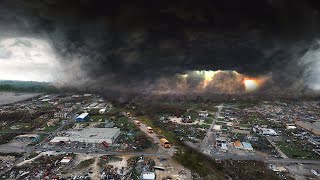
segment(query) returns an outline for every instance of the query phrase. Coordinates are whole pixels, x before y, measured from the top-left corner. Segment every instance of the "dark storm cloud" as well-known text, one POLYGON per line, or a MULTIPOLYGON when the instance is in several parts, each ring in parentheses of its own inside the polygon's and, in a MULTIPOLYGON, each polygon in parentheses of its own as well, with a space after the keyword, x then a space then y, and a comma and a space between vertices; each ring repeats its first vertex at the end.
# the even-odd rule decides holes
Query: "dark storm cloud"
POLYGON ((143 87, 153 83, 162 78, 171 77, 178 73, 195 70, 216 70, 220 69, 235 70, 241 73, 252 75, 266 74, 271 72, 276 82, 287 87, 293 87, 299 78, 303 77, 302 72, 297 60, 308 50, 309 43, 317 37, 320 23, 317 1, 289 0, 240 0, 174 1, 127 1, 115 2, 92 0, 46 0, 42 1, 4 0, 0 6, 0 23, 2 36, 36 36, 48 38, 55 48, 64 63, 69 75, 79 80, 84 78, 96 87, 110 87, 122 89, 126 87, 130 89, 143 87), (83 71, 84 77, 72 71, 83 71), (76 63, 81 68, 74 68, 76 63))

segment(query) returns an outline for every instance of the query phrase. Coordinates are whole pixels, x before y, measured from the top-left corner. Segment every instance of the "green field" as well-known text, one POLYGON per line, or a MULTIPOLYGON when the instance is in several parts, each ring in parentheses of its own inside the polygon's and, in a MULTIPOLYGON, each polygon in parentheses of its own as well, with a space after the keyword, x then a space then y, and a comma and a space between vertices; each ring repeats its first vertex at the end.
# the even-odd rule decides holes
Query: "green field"
POLYGON ((286 142, 277 142, 277 146, 279 147, 281 151, 289 157, 293 158, 310 159, 319 159, 320 157, 311 151, 301 149, 301 148, 293 144, 290 144, 286 142))
POLYGON ((209 129, 210 127, 210 125, 208 124, 203 124, 198 126, 200 126, 200 128, 209 129))
POLYGON ((105 115, 91 115, 90 117, 90 121, 93 122, 99 122, 99 120, 104 121, 105 117, 105 115))
POLYGON ((42 82, 28 81, 17 81, 5 80, 1 80, 0 83, 0 91, 4 91, 23 92, 43 92, 54 93, 59 92, 59 89, 49 83, 42 82))
POLYGON ((94 163, 95 160, 92 158, 90 159, 88 159, 80 162, 77 166, 78 169, 86 168, 87 167, 94 163))
POLYGON ((278 179, 277 174, 268 169, 264 163, 259 161, 237 161, 227 160, 219 162, 212 160, 206 156, 194 150, 190 149, 184 146, 183 148, 175 154, 174 159, 181 164, 191 170, 195 178, 197 178, 197 174, 206 179, 245 179, 249 180, 262 179, 278 179))
POLYGON ((59 126, 58 125, 56 126, 46 126, 43 131, 48 132, 52 132, 56 130, 59 126))

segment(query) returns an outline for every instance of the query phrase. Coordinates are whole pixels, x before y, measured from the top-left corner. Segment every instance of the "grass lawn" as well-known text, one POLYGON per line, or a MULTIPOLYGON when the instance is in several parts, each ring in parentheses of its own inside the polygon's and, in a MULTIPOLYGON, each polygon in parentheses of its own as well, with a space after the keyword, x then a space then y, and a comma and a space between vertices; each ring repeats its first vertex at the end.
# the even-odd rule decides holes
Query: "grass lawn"
POLYGON ((46 132, 52 132, 56 130, 59 126, 46 126, 44 130, 46 132))
POLYGON ((209 118, 204 118, 205 121, 204 122, 208 124, 212 124, 212 123, 214 119, 215 118, 213 118, 207 117, 209 118))
POLYGON ((194 111, 188 111, 190 112, 186 112, 182 115, 186 116, 190 116, 192 120, 194 120, 198 117, 198 113, 194 111))
POLYGON ((97 122, 102 119, 103 122, 105 118, 105 115, 93 115, 91 116, 90 117, 90 121, 93 122, 97 122))
POLYGON ((120 116, 118 117, 114 120, 110 120, 113 122, 114 122, 116 127, 131 129, 136 129, 136 127, 133 123, 129 122, 127 117, 123 116, 120 116))
POLYGON ((92 158, 90 159, 88 159, 80 162, 77 166, 78 169, 81 169, 89 166, 94 163, 95 160, 92 158))
POLYGON ((286 142, 277 142, 277 146, 288 156, 292 158, 310 159, 319 159, 320 157, 318 156, 314 153, 310 151, 304 150, 293 144, 290 144, 286 142))
POLYGON ((241 123, 240 124, 241 127, 245 127, 248 128, 252 126, 251 124, 241 123))
POLYGON ((218 163, 204 155, 198 152, 188 148, 184 147, 174 155, 174 159, 178 162, 184 166, 188 168, 194 173, 200 174, 205 179, 245 179, 249 180, 254 179, 278 179, 277 174, 268 169, 267 169, 266 165, 262 162, 256 161, 235 161, 229 160, 218 162, 218 163))
POLYGON ((198 125, 201 127, 199 128, 209 129, 210 127, 211 126, 207 124, 198 125))

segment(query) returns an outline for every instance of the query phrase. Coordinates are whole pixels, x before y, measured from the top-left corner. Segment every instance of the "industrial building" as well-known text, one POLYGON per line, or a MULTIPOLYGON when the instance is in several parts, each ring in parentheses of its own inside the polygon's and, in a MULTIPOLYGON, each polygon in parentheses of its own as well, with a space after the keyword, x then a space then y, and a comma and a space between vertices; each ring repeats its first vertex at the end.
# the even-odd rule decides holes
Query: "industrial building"
POLYGON ((76 122, 83 122, 89 119, 89 113, 82 113, 82 114, 76 117, 76 122))
POLYGON ((265 135, 276 136, 278 135, 276 131, 275 130, 266 128, 254 127, 253 130, 255 133, 260 133, 258 134, 265 135))
POLYGON ((80 131, 72 131, 66 132, 66 136, 62 137, 57 137, 53 138, 50 142, 53 143, 57 143, 63 141, 63 142, 70 141, 74 141, 86 143, 101 143, 104 141, 109 144, 115 143, 114 142, 120 134, 120 129, 118 128, 88 128, 80 131))

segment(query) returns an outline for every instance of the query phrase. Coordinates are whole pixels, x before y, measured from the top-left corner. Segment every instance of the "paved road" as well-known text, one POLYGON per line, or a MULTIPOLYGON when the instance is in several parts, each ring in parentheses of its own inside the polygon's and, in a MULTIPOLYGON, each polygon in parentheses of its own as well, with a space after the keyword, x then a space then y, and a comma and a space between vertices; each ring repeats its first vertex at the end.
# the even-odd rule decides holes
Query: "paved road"
POLYGON ((287 158, 288 158, 281 150, 270 138, 271 137, 266 137, 266 138, 268 141, 275 149, 278 153, 278 155, 279 153, 281 157, 286 159, 287 158))
MULTIPOLYGON (((158 136, 160 136, 155 133, 156 132, 152 133, 149 133, 147 129, 147 125, 144 124, 140 122, 140 126, 138 126, 139 129, 152 139, 153 143, 158 144, 158 145, 162 151, 163 151, 171 156, 173 156, 175 154, 176 150, 175 146, 171 145, 171 147, 169 148, 164 148, 161 144, 160 140, 158 136)), ((134 119, 136 118, 132 118, 130 119, 129 117, 129 121, 133 122, 134 123, 133 119, 134 119)))
POLYGON ((215 113, 215 117, 211 124, 209 129, 208 130, 206 135, 200 145, 200 149, 202 150, 206 150, 210 144, 212 145, 214 143, 215 139, 215 134, 212 130, 215 124, 215 123, 219 116, 219 114, 223 108, 223 103, 219 105, 218 108, 217 112, 215 113))
POLYGON ((319 164, 320 166, 320 161, 318 160, 312 160, 296 159, 289 159, 291 158, 284 159, 280 159, 273 158, 269 159, 265 159, 264 161, 268 163, 276 163, 289 164, 293 163, 306 164, 319 164))
MULTIPOLYGON (((83 153, 95 155, 120 155, 118 156, 125 155, 142 156, 142 155, 147 156, 164 156, 164 154, 163 153, 155 152, 152 153, 148 152, 128 152, 110 151, 106 151, 100 150, 96 152, 97 151, 95 151, 88 153, 88 150, 86 149, 61 149, 53 148, 49 150, 48 149, 45 151, 51 151, 63 153, 83 153)), ((41 151, 43 150, 39 149, 38 149, 34 151, 42 152, 41 151)))

